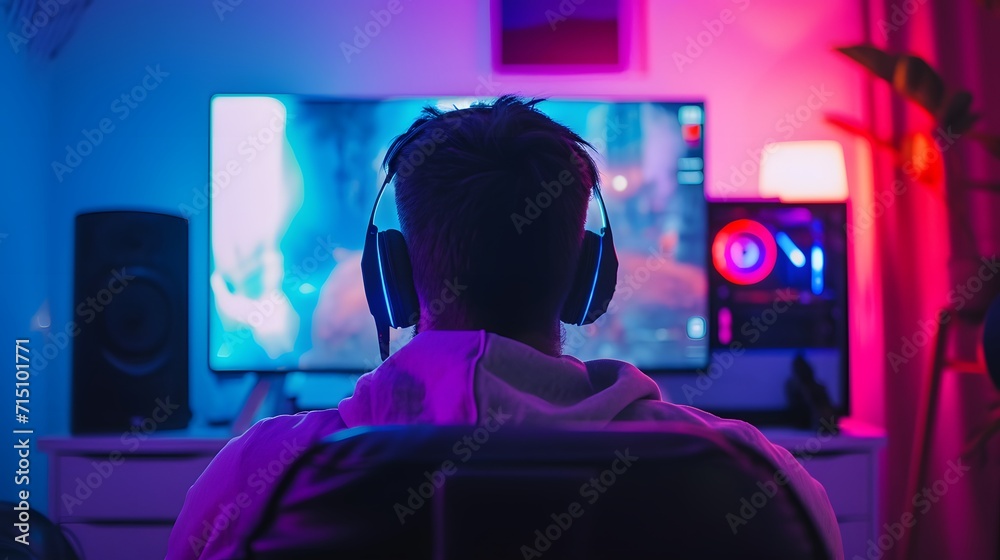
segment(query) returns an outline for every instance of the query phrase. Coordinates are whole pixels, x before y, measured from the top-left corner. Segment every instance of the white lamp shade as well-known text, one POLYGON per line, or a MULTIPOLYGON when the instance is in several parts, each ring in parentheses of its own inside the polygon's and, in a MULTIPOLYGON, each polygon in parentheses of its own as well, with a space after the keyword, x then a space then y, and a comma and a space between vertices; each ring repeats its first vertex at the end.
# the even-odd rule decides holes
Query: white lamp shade
POLYGON ((845 201, 848 196, 847 175, 843 149, 839 142, 823 140, 772 143, 765 146, 760 166, 759 189, 760 195, 765 198, 777 198, 783 202, 845 201))

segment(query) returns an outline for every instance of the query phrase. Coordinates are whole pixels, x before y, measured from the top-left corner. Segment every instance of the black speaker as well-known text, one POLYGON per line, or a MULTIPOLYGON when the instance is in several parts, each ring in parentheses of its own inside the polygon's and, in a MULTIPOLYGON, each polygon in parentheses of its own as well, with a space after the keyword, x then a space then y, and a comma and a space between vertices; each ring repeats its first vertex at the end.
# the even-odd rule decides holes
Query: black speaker
POLYGON ((72 411, 72 433, 132 432, 134 436, 147 435, 158 430, 186 428, 190 420, 188 366, 188 226, 186 218, 132 210, 79 214, 75 226, 75 281, 72 317, 74 321, 72 411))

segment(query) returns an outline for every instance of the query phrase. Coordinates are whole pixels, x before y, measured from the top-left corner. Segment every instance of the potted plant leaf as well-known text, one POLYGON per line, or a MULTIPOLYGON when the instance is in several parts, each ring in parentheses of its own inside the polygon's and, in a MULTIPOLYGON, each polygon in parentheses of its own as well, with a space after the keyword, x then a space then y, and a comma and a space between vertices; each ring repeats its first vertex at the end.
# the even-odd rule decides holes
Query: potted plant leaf
MULTIPOLYGON (((894 92, 925 110, 933 118, 932 130, 914 130, 890 140, 880 138, 873 132, 847 118, 827 114, 827 122, 868 139, 875 147, 890 151, 906 179, 937 191, 946 205, 949 240, 949 286, 963 285, 979 274, 984 265, 995 262, 1000 244, 1000 180, 977 181, 968 176, 962 151, 974 143, 994 158, 1000 159, 1000 135, 976 129, 980 117, 972 111, 973 99, 969 92, 946 84, 941 75, 922 58, 909 54, 891 53, 871 45, 857 45, 835 49, 868 70, 874 76, 890 84, 894 92)), ((942 373, 947 363, 962 368, 983 369, 974 352, 996 353, 996 349, 979 346, 980 337, 971 335, 982 327, 991 304, 1000 297, 1000 277, 983 281, 978 291, 968 290, 958 306, 949 296, 949 309, 943 310, 939 319, 942 331, 947 322, 952 344, 935 344, 928 377, 914 435, 907 492, 917 492, 926 474, 930 439, 935 420, 942 373), (952 313, 958 320, 945 320, 952 313)), ((968 438, 963 458, 982 462, 988 442, 1000 432, 1000 407, 985 411, 984 426, 968 438)), ((914 533, 909 531, 898 551, 899 557, 905 557, 914 533)), ((1000 0, 980 0, 989 9, 1000 8, 1000 0)), ((995 329, 999 323, 995 309, 991 314, 995 329)))
MULTIPOLYGON (((895 92, 923 109, 932 116, 935 124, 932 130, 915 130, 894 141, 879 138, 872 132, 844 117, 827 115, 827 122, 869 139, 874 146, 889 150, 894 154, 896 164, 907 178, 928 188, 941 188, 948 214, 950 259, 949 263, 950 285, 965 284, 983 265, 983 259, 995 256, 984 251, 1000 233, 992 213, 970 213, 973 191, 986 191, 996 195, 993 203, 1000 206, 1000 181, 976 181, 967 176, 958 146, 968 142, 975 142, 994 158, 1000 159, 1000 135, 975 129, 980 117, 972 111, 972 95, 964 90, 948 86, 942 76, 922 58, 909 54, 892 53, 871 45, 864 44, 837 48, 839 52, 859 64, 876 77, 889 83, 895 92)), ((957 313, 971 323, 981 323, 992 300, 1000 295, 1000 279, 995 282, 985 282, 982 290, 972 294, 957 313)))

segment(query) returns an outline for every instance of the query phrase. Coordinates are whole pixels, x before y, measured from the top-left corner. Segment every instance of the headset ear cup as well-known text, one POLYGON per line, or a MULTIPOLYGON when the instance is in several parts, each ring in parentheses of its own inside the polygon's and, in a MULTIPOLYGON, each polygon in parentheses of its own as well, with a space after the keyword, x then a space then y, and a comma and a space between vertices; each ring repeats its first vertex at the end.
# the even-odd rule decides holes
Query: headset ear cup
POLYGON ((597 271, 601 240, 600 236, 591 231, 585 231, 576 271, 571 288, 563 306, 560 319, 564 323, 574 325, 583 325, 587 314, 587 303, 594 280, 594 276, 597 271))
POLYGON ((390 321, 387 303, 387 296, 382 286, 385 286, 379 252, 379 233, 375 226, 370 225, 365 240, 361 263, 362 275, 365 293, 370 311, 377 325, 388 325, 390 321))
POLYGON ((419 320, 419 301, 413 280, 412 266, 404 236, 397 230, 388 230, 378 233, 379 253, 390 308, 389 313, 391 326, 398 328, 404 328, 416 325, 419 320))
POLYGON ((615 291, 617 281, 618 261, 610 230, 602 236, 589 230, 585 232, 576 274, 572 287, 564 304, 561 315, 561 321, 567 324, 578 325, 590 324, 605 313, 615 291))
POLYGON ((597 278, 594 287, 594 293, 588 309, 584 315, 585 319, 583 324, 590 324, 603 315, 607 310, 616 290, 619 263, 614 245, 610 228, 599 238, 602 248, 598 265, 597 278))

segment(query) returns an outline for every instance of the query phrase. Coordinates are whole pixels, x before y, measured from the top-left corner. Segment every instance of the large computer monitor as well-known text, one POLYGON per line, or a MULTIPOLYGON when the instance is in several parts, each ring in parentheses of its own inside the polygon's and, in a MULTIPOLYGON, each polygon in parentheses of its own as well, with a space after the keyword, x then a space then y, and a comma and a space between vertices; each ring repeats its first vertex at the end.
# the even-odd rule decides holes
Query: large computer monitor
MULTIPOLYGON (((215 95, 211 101, 211 161, 209 367, 216 372, 328 371, 353 373, 371 370, 380 363, 374 322, 367 307, 360 270, 360 259, 368 216, 385 171, 379 167, 391 139, 405 131, 425 105, 463 108, 477 100, 469 98, 336 99, 285 95, 215 95)), ((566 328, 564 351, 581 359, 612 358, 630 361, 650 373, 705 367, 709 356, 704 179, 705 110, 701 102, 546 100, 537 107, 593 144, 621 265, 614 309, 591 326, 566 328)), ((397 350, 413 335, 410 331, 393 333, 391 348, 397 350)), ((391 211, 377 219, 381 229, 396 227, 393 203, 391 211)))

